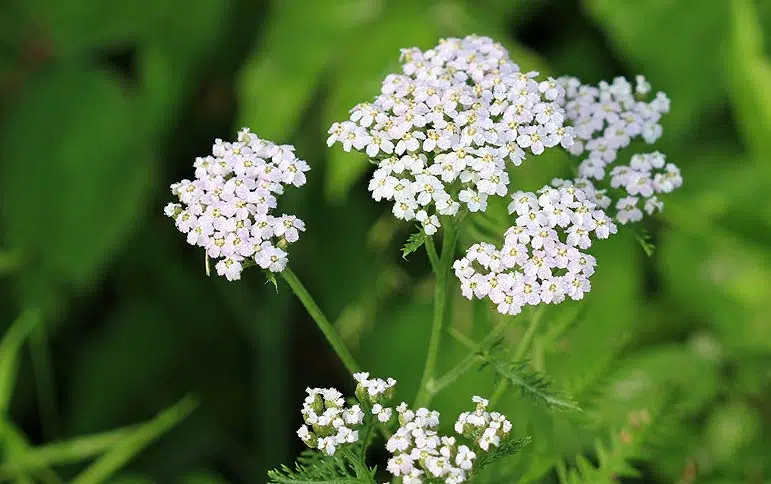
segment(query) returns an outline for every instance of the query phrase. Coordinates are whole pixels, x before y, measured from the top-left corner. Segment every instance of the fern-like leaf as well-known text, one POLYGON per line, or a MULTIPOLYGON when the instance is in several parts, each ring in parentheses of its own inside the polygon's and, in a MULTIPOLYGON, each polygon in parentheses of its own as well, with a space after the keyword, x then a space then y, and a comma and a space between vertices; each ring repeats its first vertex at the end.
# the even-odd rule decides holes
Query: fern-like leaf
POLYGON ((597 484, 617 482, 620 477, 639 477, 639 471, 629 463, 633 460, 642 459, 649 455, 651 448, 651 443, 655 442, 656 429, 670 420, 665 417, 672 407, 670 396, 653 403, 645 408, 630 413, 627 425, 611 434, 610 442, 607 444, 601 441, 596 442, 595 447, 596 465, 591 462, 583 455, 577 456, 574 468, 567 471, 563 462, 557 467, 560 484, 597 484))
POLYGON ((417 251, 426 241, 426 237, 425 232, 421 230, 409 236, 408 240, 405 244, 402 249, 402 257, 406 260, 406 256, 417 251))
POLYGON ((638 242, 645 253, 648 257, 652 257, 655 252, 656 248, 652 235, 645 229, 641 229, 637 232, 635 232, 635 236, 638 242))
POLYGON ((520 390, 521 394, 554 410, 567 411, 581 411, 580 406, 572 398, 552 389, 553 383, 544 375, 530 368, 529 362, 523 361, 512 363, 497 359, 493 359, 488 362, 496 372, 514 387, 520 390))
POLYGON ((533 439, 529 436, 518 438, 509 435, 509 437, 501 441, 499 446, 492 448, 489 452, 481 453, 480 454, 477 459, 475 465, 477 469, 482 469, 501 458, 515 454, 528 445, 533 439))
POLYGON ((269 484, 373 484, 375 470, 371 469, 354 457, 353 453, 341 452, 334 456, 326 456, 317 452, 305 452, 298 460, 294 469, 284 465, 279 469, 275 469, 268 472, 269 484))

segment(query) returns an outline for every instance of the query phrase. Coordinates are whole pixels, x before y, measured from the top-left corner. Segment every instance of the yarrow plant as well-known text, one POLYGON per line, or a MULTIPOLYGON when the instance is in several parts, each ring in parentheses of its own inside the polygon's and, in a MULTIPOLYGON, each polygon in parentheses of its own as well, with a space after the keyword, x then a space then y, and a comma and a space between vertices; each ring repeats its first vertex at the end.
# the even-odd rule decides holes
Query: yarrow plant
POLYGON ((382 476, 368 463, 368 448, 379 442, 389 455, 382 474, 401 484, 466 482, 477 477, 487 465, 516 452, 529 442, 529 436, 515 438, 515 423, 494 409, 509 385, 551 408, 576 411, 578 404, 551 389, 550 379, 530 368, 527 359, 544 307, 585 298, 600 262, 588 252, 595 241, 611 237, 626 225, 663 210, 662 196, 682 186, 681 171, 657 151, 623 155, 637 138, 650 145, 662 136, 661 118, 670 108, 665 93, 655 93, 642 75, 633 84, 622 78, 589 87, 573 77, 541 78, 537 72, 523 72, 502 46, 489 38, 473 36, 445 39, 432 49, 402 49, 400 72, 387 75, 374 99, 351 108, 349 119, 329 127, 327 145, 363 152, 376 167, 367 186, 375 201, 387 200, 396 219, 416 222, 418 229, 403 250, 405 255, 424 246, 435 275, 434 312, 422 376, 414 403, 392 406, 396 380, 373 378, 361 369, 335 329, 288 266, 287 245, 296 242, 306 226, 297 216, 278 213, 278 198, 287 186, 304 186, 309 165, 297 157, 292 146, 274 144, 243 128, 235 142, 216 141, 211 155, 195 159, 195 178, 171 185, 177 200, 165 209, 191 245, 202 247, 220 275, 236 281, 248 265, 260 266, 269 278, 278 273, 296 294, 356 382, 351 399, 335 388, 308 388, 297 435, 311 451, 294 467, 269 472, 273 483, 312 482, 373 483, 382 476), (489 300, 501 318, 479 343, 460 337, 471 353, 441 376, 435 370, 450 298, 448 292, 453 271, 464 297, 489 300), (432 399, 482 362, 501 378, 490 399, 473 396, 474 409, 460 414, 452 426, 443 427, 439 413, 429 408, 432 399), (496 234, 499 243, 473 242, 458 260, 456 245, 466 217, 484 217, 490 197, 508 197, 509 226, 496 234), (517 167, 528 158, 547 154, 562 149, 578 159, 571 177, 553 179, 550 184, 534 190, 515 184, 517 167), (500 349, 503 334, 519 320, 511 317, 526 312, 530 320, 512 358, 500 349), (433 238, 439 234, 443 243, 438 251, 433 238))

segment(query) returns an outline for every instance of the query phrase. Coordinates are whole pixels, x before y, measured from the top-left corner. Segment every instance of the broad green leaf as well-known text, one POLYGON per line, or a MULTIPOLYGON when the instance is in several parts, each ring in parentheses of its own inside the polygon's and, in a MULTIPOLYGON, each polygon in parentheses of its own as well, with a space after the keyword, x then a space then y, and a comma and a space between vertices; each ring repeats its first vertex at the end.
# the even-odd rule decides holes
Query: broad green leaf
MULTIPOLYGON (((380 92, 381 83, 387 74, 400 71, 399 63, 400 49, 410 47, 429 48, 438 41, 438 33, 431 7, 420 1, 411 2, 401 1, 387 10, 376 23, 360 28, 356 33, 363 41, 349 43, 346 49, 342 49, 336 59, 330 82, 331 92, 323 109, 323 128, 328 128, 333 122, 342 121, 348 118, 348 112, 357 104, 373 100, 380 92)), ((342 202, 353 184, 357 182, 370 166, 365 154, 356 152, 345 153, 338 144, 329 149, 325 177, 325 192, 329 201, 342 202)))
POLYGON ((375 0, 321 0, 308 2, 304 0, 274 0, 268 16, 266 30, 242 71, 239 78, 240 124, 249 127, 261 137, 279 142, 287 140, 297 126, 320 83, 320 79, 337 52, 343 49, 353 30, 370 21, 379 13, 381 1, 375 0))
POLYGON ((196 400, 192 396, 187 396, 178 403, 162 412, 150 421, 140 426, 123 439, 116 445, 72 480, 72 484, 97 484, 103 482, 120 469, 135 456, 187 417, 197 406, 196 400))
POLYGON ((36 311, 30 310, 23 313, 8 329, 0 342, 0 417, 4 416, 8 411, 16 378, 19 355, 21 350, 22 345, 36 325, 40 323, 40 314, 36 311))
POLYGON ((764 42, 758 13, 754 7, 752 0, 732 0, 731 5, 729 51, 728 60, 726 64, 727 76, 730 82, 730 91, 740 127, 746 144, 762 166, 767 166, 767 162, 771 155, 771 141, 768 134, 771 126, 771 58, 764 50, 764 42))
POLYGON ((130 94, 122 89, 117 79, 102 71, 54 66, 30 81, 8 116, 1 149, 3 158, 2 195, 3 228, 8 243, 24 252, 35 263, 32 273, 45 274, 39 278, 50 285, 61 284, 82 287, 92 282, 113 251, 119 250, 148 200, 146 195, 151 183, 153 167, 140 114, 132 104, 130 94))
POLYGON ((654 89, 666 92, 672 100, 672 110, 664 120, 665 132, 683 133, 696 123, 701 113, 718 104, 724 96, 720 50, 727 34, 727 2, 718 0, 706 5, 700 0, 682 0, 678 1, 656 0, 643 1, 631 0, 584 0, 584 4, 590 15, 608 36, 614 48, 627 61, 631 63, 632 74, 644 74, 650 81, 654 89))

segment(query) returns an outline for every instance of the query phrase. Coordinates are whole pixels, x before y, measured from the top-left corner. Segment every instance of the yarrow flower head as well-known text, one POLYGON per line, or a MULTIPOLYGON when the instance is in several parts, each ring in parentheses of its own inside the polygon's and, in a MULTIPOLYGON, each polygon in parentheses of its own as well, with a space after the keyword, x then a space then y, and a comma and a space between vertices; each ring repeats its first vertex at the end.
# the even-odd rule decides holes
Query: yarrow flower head
POLYGON ((305 424, 298 429, 297 434, 304 443, 310 447, 317 449, 328 455, 334 455, 339 446, 354 443, 359 440, 358 428, 363 423, 365 414, 359 405, 345 406, 345 401, 341 393, 333 388, 306 388, 307 396, 303 406, 302 413, 305 424))
POLYGON ((460 281, 463 295, 468 298, 489 298, 502 314, 517 315, 525 305, 557 304, 569 297, 578 301, 591 289, 589 279, 594 272, 596 262, 594 257, 582 251, 591 247, 593 238, 604 239, 617 232, 616 226, 597 203, 589 199, 585 192, 573 185, 557 187, 547 185, 536 192, 517 192, 512 195, 512 201, 508 208, 510 214, 516 217, 515 225, 506 230, 504 243, 500 250, 488 242, 471 245, 465 256, 454 263, 455 274, 460 281))
POLYGON ((489 414, 486 410, 487 401, 480 397, 474 397, 473 401, 478 405, 475 411, 462 413, 455 425, 456 432, 471 442, 476 450, 458 441, 457 437, 440 435, 437 430, 439 426, 439 413, 425 408, 411 411, 404 402, 396 408, 398 415, 400 426, 387 442, 386 448, 392 455, 387 464, 387 470, 395 476, 400 477, 404 483, 440 482, 455 484, 467 481, 473 472, 478 452, 487 452, 500 444, 502 439, 508 437, 512 424, 502 415, 495 412, 489 414))
MULTIPOLYGON (((630 165, 617 165, 610 172, 610 187, 620 194, 615 200, 615 213, 613 217, 616 222, 624 225, 642 220, 644 213, 652 215, 663 210, 664 202, 657 196, 661 194, 669 193, 682 186, 683 180, 680 170, 677 166, 671 163, 667 163, 664 155, 658 152, 632 155, 630 165)), ((589 199, 598 205, 606 209, 611 205, 612 199, 607 194, 607 190, 598 190, 591 180, 585 178, 573 180, 554 179, 552 184, 556 186, 574 186, 584 191, 589 199)))
POLYGON ((369 373, 365 372, 353 373, 353 378, 357 381, 356 394, 357 398, 361 401, 367 401, 372 404, 376 404, 383 400, 390 400, 393 396, 396 380, 392 378, 385 379, 375 378, 369 378, 369 373))
POLYGON ((171 190, 181 203, 169 203, 164 212, 174 219, 179 231, 186 234, 188 243, 205 249, 207 257, 218 260, 215 267, 218 274, 230 280, 238 280, 245 265, 256 265, 273 272, 281 272, 287 264, 286 246, 298 240, 301 232, 305 230, 305 223, 293 215, 275 215, 279 197, 288 185, 298 187, 304 185, 309 165, 296 157, 293 146, 280 145, 261 139, 245 128, 239 132, 237 142, 215 141, 211 155, 197 158, 195 162, 195 180, 186 179, 171 185, 171 190))
POLYGON ((474 396, 472 400, 476 404, 476 409, 472 412, 465 412, 459 415, 454 427, 456 432, 475 442, 483 451, 488 451, 491 446, 498 447, 502 439, 506 438, 509 434, 512 428, 511 422, 503 415, 497 412, 487 412, 488 400, 478 396, 474 396))
POLYGON ((354 378, 357 382, 356 395, 359 403, 347 406, 341 392, 333 388, 306 388, 307 395, 301 412, 305 423, 297 431, 298 437, 310 448, 319 450, 328 455, 334 455, 338 447, 359 442, 359 429, 368 423, 371 415, 381 423, 387 423, 393 415, 393 409, 384 406, 391 398, 396 381, 392 378, 385 379, 369 378, 369 373, 355 373, 354 378))
POLYGON ((470 212, 485 211, 488 196, 504 196, 508 194, 509 177, 506 171, 506 163, 521 164, 527 151, 538 156, 547 148, 558 146, 569 147, 572 143, 572 128, 564 126, 564 87, 553 78, 538 82, 536 72, 521 72, 502 46, 485 37, 469 36, 462 39, 444 39, 434 48, 424 51, 415 48, 402 50, 402 73, 388 75, 382 84, 381 93, 373 102, 360 104, 352 109, 349 121, 333 124, 329 130, 328 145, 340 143, 345 151, 355 150, 364 152, 378 167, 368 185, 374 199, 393 201, 393 215, 402 220, 418 220, 430 236, 440 225, 437 215, 454 216, 463 204, 470 212))
POLYGON ((642 137, 646 143, 652 144, 659 139, 662 133, 661 117, 669 111, 670 101, 664 93, 659 92, 649 101, 645 101, 650 97, 651 87, 643 76, 637 76, 635 86, 622 77, 615 78, 612 83, 602 82, 597 86, 582 85, 575 77, 563 77, 558 80, 560 85, 565 89, 564 105, 567 124, 573 126, 575 141, 568 151, 578 157, 588 152, 588 157, 581 162, 578 169, 580 177, 599 180, 605 178, 605 168, 616 160, 619 150, 628 146, 634 138, 642 137))

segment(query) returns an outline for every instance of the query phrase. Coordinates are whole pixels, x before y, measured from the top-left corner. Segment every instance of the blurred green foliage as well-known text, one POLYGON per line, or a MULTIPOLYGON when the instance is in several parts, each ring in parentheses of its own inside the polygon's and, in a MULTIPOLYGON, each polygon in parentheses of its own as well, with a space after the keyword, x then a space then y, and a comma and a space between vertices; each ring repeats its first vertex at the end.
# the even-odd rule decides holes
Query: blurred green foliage
MULTIPOLYGON (((395 68, 401 46, 432 47, 440 37, 478 33, 503 41, 519 65, 549 74, 574 74, 588 81, 641 73, 673 99, 658 148, 683 169, 685 187, 667 199, 663 217, 646 227, 657 250, 647 258, 631 230, 597 246, 598 270, 588 302, 550 308, 535 339, 532 363, 576 399, 585 411, 579 415, 553 414, 510 391, 501 403, 520 435, 531 434, 534 442, 505 465, 490 468, 490 482, 595 482, 630 473, 641 476, 628 482, 762 483, 771 478, 771 206, 771 2, 763 0, 585 0, 579 1, 425 0, 173 0, 124 2, 9 0, 0 4, 0 330, 0 480, 34 468, 34 482, 80 481, 216 483, 265 481, 265 470, 291 461, 300 447, 293 434, 304 386, 351 385, 314 325, 282 285, 277 295, 256 270, 234 285, 205 275, 202 254, 188 246, 161 212, 171 182, 190 176, 193 157, 207 153, 214 137, 230 138, 242 124, 266 138, 293 143, 312 166, 309 187, 287 194, 286 207, 307 221, 308 231, 292 255, 292 264, 367 368, 400 380, 400 396, 407 401, 416 390, 431 320, 431 274, 421 250, 402 260, 399 249, 412 230, 369 199, 364 180, 369 164, 355 154, 325 149, 326 127, 355 104, 373 96, 383 76, 395 68), (193 402, 179 399, 191 392, 201 403, 189 417, 193 402)), ((452 415, 466 407, 471 394, 493 392, 495 374, 480 370, 437 396, 435 408, 452 415)), ((491 316, 485 305, 469 304, 454 290, 452 330, 480 340, 491 316)), ((514 184, 529 190, 568 170, 564 157, 547 154, 515 170, 514 184)), ((508 225, 502 205, 467 226, 461 245, 502 231, 508 225)), ((441 351, 440 370, 460 360, 468 350, 448 337, 441 351)), ((523 335, 524 322, 505 337, 513 344, 523 335)))

